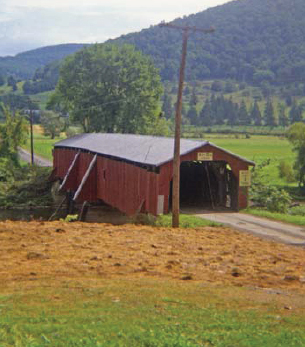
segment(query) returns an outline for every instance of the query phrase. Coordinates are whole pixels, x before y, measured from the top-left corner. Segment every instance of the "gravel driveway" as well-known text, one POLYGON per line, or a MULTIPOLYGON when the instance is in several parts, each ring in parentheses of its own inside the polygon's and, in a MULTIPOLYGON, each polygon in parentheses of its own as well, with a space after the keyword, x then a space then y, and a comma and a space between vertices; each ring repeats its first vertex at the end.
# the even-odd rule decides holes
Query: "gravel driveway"
POLYGON ((250 215, 242 213, 222 212, 217 213, 208 211, 209 212, 199 211, 200 210, 192 211, 191 210, 186 212, 201 218, 217 222, 241 231, 247 232, 261 237, 271 239, 279 242, 301 246, 305 246, 305 227, 296 226, 250 215))
MULTIPOLYGON (((34 154, 34 161, 36 165, 40 166, 51 167, 53 166, 52 162, 48 160, 38 156, 34 154)), ((28 151, 22 148, 19 148, 19 158, 24 161, 30 163, 31 161, 31 153, 28 151)))

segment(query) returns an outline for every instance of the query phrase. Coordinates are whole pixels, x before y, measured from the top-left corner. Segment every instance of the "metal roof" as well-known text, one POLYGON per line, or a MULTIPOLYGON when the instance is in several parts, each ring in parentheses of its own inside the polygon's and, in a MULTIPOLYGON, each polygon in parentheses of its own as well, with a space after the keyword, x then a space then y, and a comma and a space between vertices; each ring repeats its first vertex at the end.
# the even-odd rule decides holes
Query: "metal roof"
MULTIPOLYGON (((146 165, 159 166, 173 159, 174 147, 174 138, 126 134, 91 133, 84 133, 61 141, 54 144, 55 147, 76 148, 74 149, 86 150, 91 152, 124 160, 146 165)), ((217 148, 224 150, 206 141, 198 141, 185 139, 181 139, 180 150, 180 154, 184 155, 189 153, 196 149, 208 144, 217 148)), ((226 152, 252 165, 254 165, 254 163, 227 151, 226 152)))

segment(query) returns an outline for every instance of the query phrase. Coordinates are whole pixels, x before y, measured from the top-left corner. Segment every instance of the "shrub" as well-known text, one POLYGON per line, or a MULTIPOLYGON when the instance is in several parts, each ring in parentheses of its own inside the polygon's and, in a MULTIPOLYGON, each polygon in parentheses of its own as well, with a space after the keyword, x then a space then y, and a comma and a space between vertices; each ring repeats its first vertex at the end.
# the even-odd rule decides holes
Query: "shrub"
POLYGON ((305 216, 305 205, 299 205, 301 206, 296 206, 289 209, 288 213, 291 215, 296 216, 305 216))
POLYGON ((269 195, 266 200, 266 206, 268 210, 272 212, 287 213, 288 211, 289 206, 291 203, 291 198, 289 194, 283 189, 278 189, 275 187, 269 187, 269 195))
POLYGON ((272 212, 287 213, 289 207, 291 203, 291 198, 288 192, 282 189, 264 184, 265 180, 264 173, 263 169, 270 164, 270 159, 268 159, 258 165, 254 170, 252 176, 252 183, 250 191, 250 196, 252 201, 258 206, 267 208, 267 210, 272 212))
POLYGON ((73 137, 73 136, 77 135, 78 132, 77 129, 73 128, 74 127, 69 127, 66 131, 65 133, 67 138, 73 137))
POLYGON ((293 169, 291 165, 285 161, 281 161, 278 166, 279 174, 280 177, 285 179, 288 182, 295 182, 296 180, 295 174, 293 169))

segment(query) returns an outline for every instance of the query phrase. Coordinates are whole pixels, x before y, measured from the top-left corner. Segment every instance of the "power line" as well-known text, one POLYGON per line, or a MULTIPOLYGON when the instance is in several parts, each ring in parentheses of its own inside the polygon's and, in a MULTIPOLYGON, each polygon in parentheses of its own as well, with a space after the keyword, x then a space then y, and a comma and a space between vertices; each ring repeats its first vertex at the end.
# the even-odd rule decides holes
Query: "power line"
MULTIPOLYGON (((77 108, 77 111, 87 111, 92 109, 93 108, 99 108, 106 105, 119 103, 122 102, 130 103, 134 100, 131 100, 125 97, 125 98, 120 99, 103 103, 99 104, 97 104, 84 108, 77 108)), ((149 98, 154 97, 151 95, 149 95, 145 97, 144 96, 140 98, 149 98)))

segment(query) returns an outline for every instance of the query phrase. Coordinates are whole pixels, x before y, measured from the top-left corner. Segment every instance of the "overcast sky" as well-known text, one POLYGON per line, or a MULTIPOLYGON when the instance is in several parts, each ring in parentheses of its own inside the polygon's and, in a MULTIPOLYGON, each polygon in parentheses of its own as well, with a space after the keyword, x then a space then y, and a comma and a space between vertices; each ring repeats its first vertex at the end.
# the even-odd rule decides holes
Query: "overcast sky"
POLYGON ((39 47, 63 43, 89 43, 102 42, 110 38, 114 38, 127 33, 137 31, 159 23, 163 20, 170 21, 178 17, 202 11, 207 8, 212 7, 228 2, 229 0, 127 0, 85 0, 81 1, 77 0, 0 0, 0 56, 13 55, 20 52, 39 47))

